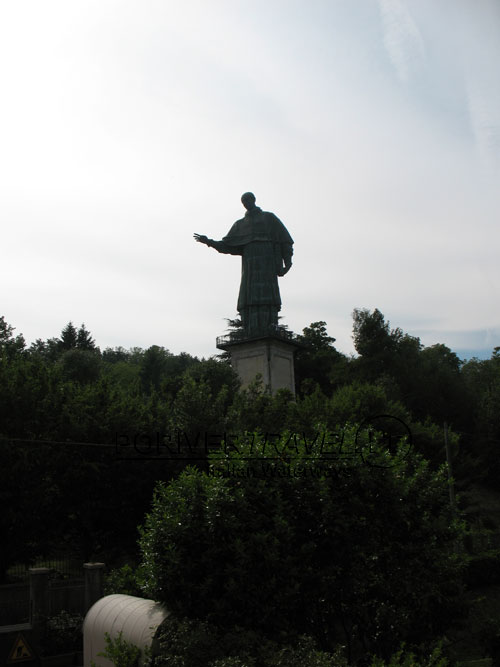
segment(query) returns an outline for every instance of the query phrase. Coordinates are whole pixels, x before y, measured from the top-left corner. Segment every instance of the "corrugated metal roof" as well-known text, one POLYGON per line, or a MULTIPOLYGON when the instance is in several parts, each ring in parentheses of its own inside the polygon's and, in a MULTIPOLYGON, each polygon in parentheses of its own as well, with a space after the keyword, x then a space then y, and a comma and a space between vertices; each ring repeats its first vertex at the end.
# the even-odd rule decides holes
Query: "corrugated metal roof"
POLYGON ((151 646, 156 630, 168 615, 168 611, 161 605, 155 601, 126 595, 114 594, 100 599, 91 607, 86 616, 83 624, 84 644, 84 667, 91 667, 91 659, 100 667, 114 667, 110 661, 97 655, 106 649, 105 636, 105 631, 114 639, 121 631, 124 639, 142 649, 147 646, 151 646))

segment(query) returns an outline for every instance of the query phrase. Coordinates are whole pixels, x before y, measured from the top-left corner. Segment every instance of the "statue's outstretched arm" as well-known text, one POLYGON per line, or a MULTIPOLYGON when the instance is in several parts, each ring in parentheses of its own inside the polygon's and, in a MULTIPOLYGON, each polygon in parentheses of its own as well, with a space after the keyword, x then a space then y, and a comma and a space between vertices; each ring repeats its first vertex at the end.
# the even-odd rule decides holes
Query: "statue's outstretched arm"
POLYGON ((216 241, 205 236, 195 233, 193 238, 198 242, 202 243, 216 250, 220 253, 225 254, 242 255, 242 249, 238 247, 229 246, 223 241, 216 241))
POLYGON ((209 245, 209 241, 210 241, 207 236, 195 233, 194 235, 194 239, 198 242, 203 243, 201 244, 209 245))

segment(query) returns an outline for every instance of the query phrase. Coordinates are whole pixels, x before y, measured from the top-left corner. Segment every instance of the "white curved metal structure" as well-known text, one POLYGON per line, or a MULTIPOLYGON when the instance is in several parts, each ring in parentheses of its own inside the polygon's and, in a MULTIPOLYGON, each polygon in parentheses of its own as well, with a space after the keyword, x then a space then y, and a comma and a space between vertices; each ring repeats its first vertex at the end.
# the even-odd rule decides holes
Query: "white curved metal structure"
POLYGON ((156 632, 159 626, 168 615, 168 611, 158 603, 151 600, 118 594, 113 594, 100 599, 91 607, 86 616, 83 624, 84 646, 84 667, 91 667, 91 661, 95 662, 98 667, 114 667, 112 662, 97 655, 106 649, 105 636, 106 631, 113 638, 117 637, 121 630, 123 639, 143 649, 151 646, 156 632))

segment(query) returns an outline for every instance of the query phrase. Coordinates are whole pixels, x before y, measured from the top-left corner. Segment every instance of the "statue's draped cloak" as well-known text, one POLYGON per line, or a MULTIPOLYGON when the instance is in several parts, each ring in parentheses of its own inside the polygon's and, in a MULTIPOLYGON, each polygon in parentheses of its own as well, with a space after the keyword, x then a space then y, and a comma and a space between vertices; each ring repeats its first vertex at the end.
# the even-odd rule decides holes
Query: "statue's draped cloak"
POLYGON ((284 274, 284 263, 290 260, 293 253, 293 240, 282 222, 272 213, 263 211, 256 207, 245 215, 243 219, 236 221, 222 241, 212 241, 211 245, 220 252, 242 256, 242 271, 237 310, 241 313, 250 308, 260 307, 266 310, 270 309, 276 313, 272 320, 277 320, 277 312, 282 308, 278 284, 278 277, 284 274))

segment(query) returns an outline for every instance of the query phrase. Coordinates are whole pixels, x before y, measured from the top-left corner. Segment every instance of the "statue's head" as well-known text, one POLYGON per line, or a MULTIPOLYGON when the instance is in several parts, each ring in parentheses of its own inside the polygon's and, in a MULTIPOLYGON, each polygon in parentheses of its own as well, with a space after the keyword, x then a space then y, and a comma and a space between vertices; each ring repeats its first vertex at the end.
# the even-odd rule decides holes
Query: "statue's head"
POLYGON ((247 192, 242 195, 241 200, 242 203, 244 207, 248 210, 252 209, 255 205, 256 199, 253 193, 249 192, 247 192))

